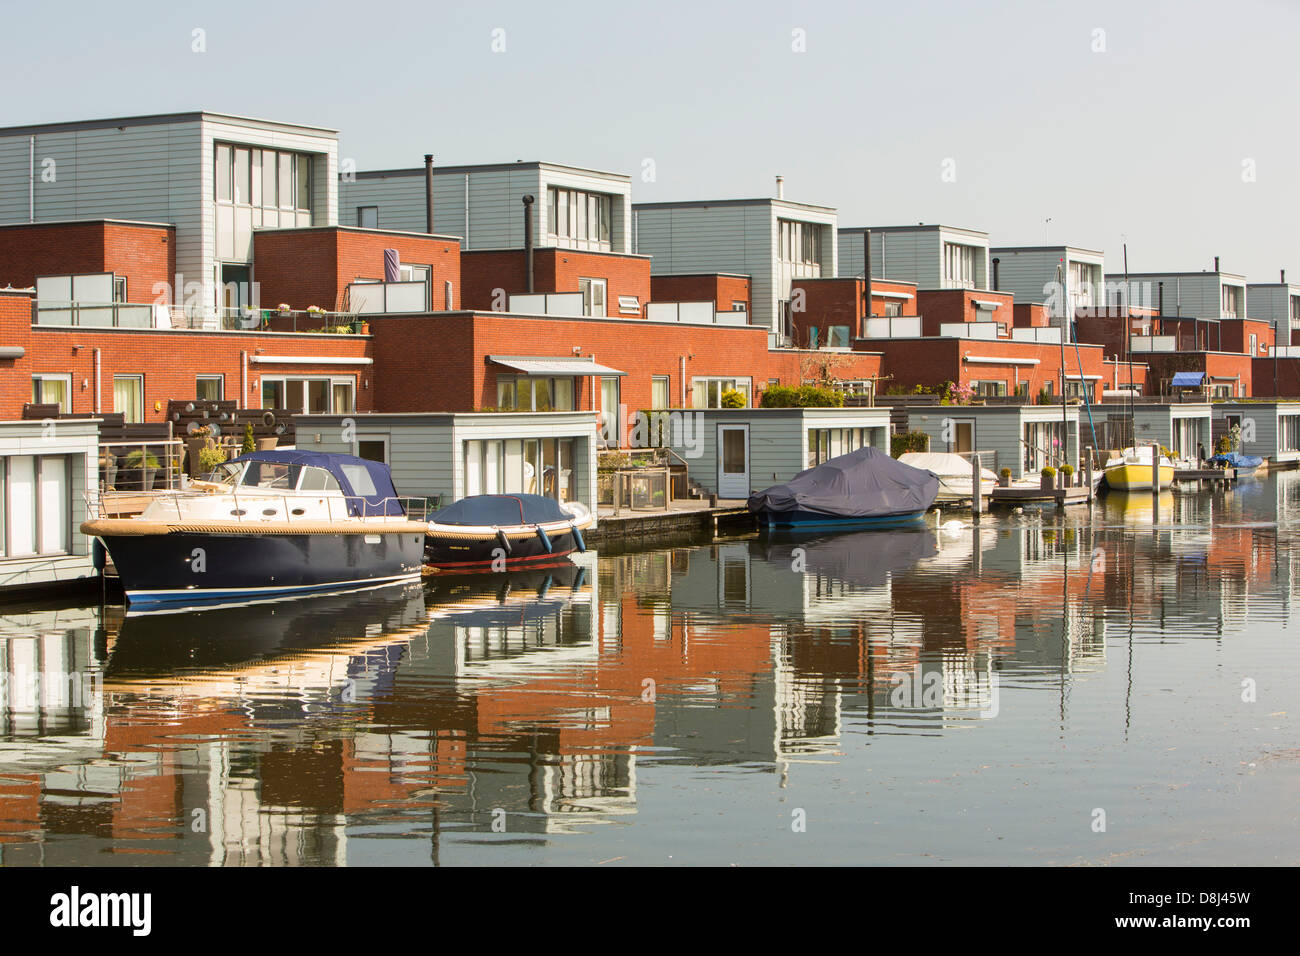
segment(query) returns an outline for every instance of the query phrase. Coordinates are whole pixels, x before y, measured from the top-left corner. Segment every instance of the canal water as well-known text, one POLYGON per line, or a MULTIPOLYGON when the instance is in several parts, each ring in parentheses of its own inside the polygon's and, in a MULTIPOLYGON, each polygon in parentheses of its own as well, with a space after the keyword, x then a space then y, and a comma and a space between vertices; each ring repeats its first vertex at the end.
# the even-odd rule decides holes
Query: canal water
POLYGON ((1219 490, 1109 497, 1094 507, 991 515, 973 530, 969 514, 946 514, 923 529, 779 540, 749 537, 619 555, 587 555, 567 569, 196 613, 134 616, 117 607, 0 607, 0 863, 8 865, 507 864, 1300 864, 1300 646, 1300 569, 1290 554, 1300 528, 1300 471, 1219 490))

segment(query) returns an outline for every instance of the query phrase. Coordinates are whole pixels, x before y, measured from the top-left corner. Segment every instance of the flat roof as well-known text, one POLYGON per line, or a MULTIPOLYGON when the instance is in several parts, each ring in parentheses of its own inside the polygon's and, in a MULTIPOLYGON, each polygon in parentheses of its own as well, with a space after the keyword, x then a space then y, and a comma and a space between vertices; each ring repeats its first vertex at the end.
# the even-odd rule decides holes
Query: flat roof
POLYGON ((24 222, 0 223, 0 229, 17 228, 49 227, 73 225, 82 225, 99 223, 170 229, 175 228, 175 224, 171 223, 103 217, 82 219, 48 220, 38 220, 34 222, 24 222))
POLYGON ((984 237, 987 242, 988 233, 984 231, 965 227, 956 227, 940 224, 933 224, 919 223, 915 225, 891 226, 855 226, 839 227, 838 231, 842 233, 860 234, 868 230, 874 233, 930 231, 941 230, 984 237))
POLYGON ((838 213, 835 207, 800 202, 772 197, 757 197, 759 198, 737 199, 690 200, 633 203, 633 209, 705 208, 719 206, 735 206, 768 205, 793 207, 832 213, 838 213))
MULTIPOLYGON (((676 278, 711 277, 717 277, 740 278, 749 280, 753 278, 750 274, 726 272, 673 272, 669 273, 664 273, 652 274, 651 279, 676 278)), ((646 258, 654 258, 651 256, 646 256, 646 258)))
MULTIPOLYGON (((536 160, 530 161, 520 161, 513 162, 476 164, 439 165, 435 162, 433 169, 435 176, 441 173, 460 173, 533 167, 585 173, 593 173, 602 177, 630 182, 630 175, 600 170, 592 168, 536 160)), ((354 174, 357 180, 368 179, 416 176, 423 177, 425 173, 424 166, 376 170, 358 171, 354 174)))
POLYGON ((1095 250, 1069 245, 1047 245, 1031 246, 990 246, 990 252, 1006 252, 1010 253, 1031 252, 1041 252, 1039 253, 1062 251, 1067 253, 1074 252, 1079 252, 1104 258, 1104 252, 1100 250, 1095 250))
POLYGON ((1202 270, 1201 271, 1167 272, 1109 272, 1105 273, 1105 278, 1124 279, 1161 277, 1166 276, 1180 277, 1187 276, 1207 277, 1214 276, 1238 279, 1245 283, 1244 275, 1228 273, 1224 271, 1202 270))
POLYGON ((400 230, 361 227, 345 225, 318 225, 320 226, 282 227, 254 227, 252 232, 259 233, 303 233, 311 231, 321 231, 334 230, 370 234, 403 236, 461 243, 462 237, 451 235, 446 235, 400 230))
POLYGON ((282 122, 235 114, 201 110, 192 111, 124 117, 36 124, 0 128, 0 136, 77 131, 118 127, 160 125, 179 122, 194 121, 207 118, 233 120, 237 122, 288 129, 300 129, 337 135, 337 129, 282 122))

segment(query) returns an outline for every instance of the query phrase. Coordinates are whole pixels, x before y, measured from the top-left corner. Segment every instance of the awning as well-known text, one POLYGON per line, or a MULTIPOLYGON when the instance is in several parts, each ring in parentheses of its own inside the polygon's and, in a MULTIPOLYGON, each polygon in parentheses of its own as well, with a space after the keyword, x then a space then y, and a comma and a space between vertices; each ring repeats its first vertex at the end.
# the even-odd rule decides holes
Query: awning
POLYGON ((486 359, 490 362, 527 375, 550 376, 626 376, 626 372, 598 364, 591 360, 577 357, 511 356, 488 355, 486 359))
POLYGON ((1174 387, 1195 387, 1201 385, 1204 377, 1204 372, 1176 372, 1173 377, 1171 385, 1174 387))
POLYGON ((973 299, 972 302, 976 309, 992 311, 1001 307, 1003 303, 998 301, 973 299))

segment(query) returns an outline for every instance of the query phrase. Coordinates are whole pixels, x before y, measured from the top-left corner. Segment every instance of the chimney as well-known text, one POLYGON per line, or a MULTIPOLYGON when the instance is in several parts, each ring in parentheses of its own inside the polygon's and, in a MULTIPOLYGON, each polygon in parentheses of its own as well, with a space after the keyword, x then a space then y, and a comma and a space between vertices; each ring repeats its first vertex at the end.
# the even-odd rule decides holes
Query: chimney
POLYGON ((426 232, 432 236, 434 229, 433 192, 433 154, 424 154, 425 178, 426 222, 426 232))
POLYGON ((992 269, 992 291, 999 291, 999 273, 1000 257, 994 257, 991 259, 992 269))
POLYGON ((1220 257, 1215 255, 1214 260, 1214 270, 1217 274, 1220 270, 1220 257))
POLYGON ((534 195, 528 194, 521 198, 524 205, 524 238, 526 281, 526 292, 530 294, 534 293, 534 277, 533 254, 534 245, 533 224, 533 206, 535 199, 534 195))
POLYGON ((1280 272, 1280 281, 1282 284, 1286 284, 1286 273, 1284 268, 1280 272))
POLYGON ((775 177, 776 187, 776 199, 784 199, 784 188, 783 190, 784 181, 783 176, 778 175, 775 177))
POLYGON ((1158 283, 1158 304, 1157 315, 1162 316, 1163 314, 1163 280, 1158 283))
POLYGON ((871 229, 865 229, 863 234, 864 250, 864 277, 865 317, 870 318, 873 314, 873 299, 872 278, 870 269, 871 263, 871 229))

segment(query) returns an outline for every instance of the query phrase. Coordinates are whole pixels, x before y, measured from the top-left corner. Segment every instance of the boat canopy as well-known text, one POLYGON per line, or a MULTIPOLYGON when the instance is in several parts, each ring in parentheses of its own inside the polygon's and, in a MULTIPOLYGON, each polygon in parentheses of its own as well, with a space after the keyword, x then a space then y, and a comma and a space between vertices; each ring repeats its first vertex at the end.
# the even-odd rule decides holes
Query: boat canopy
POLYGON ((251 471, 264 465, 286 465, 292 468, 313 467, 324 469, 338 481, 342 493, 347 496, 349 513, 355 516, 401 516, 405 513, 392 482, 388 465, 348 455, 283 449, 253 451, 232 460, 232 464, 248 463, 251 471))
POLYGON ((464 498, 434 513, 429 519, 431 523, 487 527, 529 525, 574 520, 574 515, 564 510, 556 500, 545 496, 533 494, 515 494, 511 495, 477 495, 464 498))
POLYGON ((748 506, 751 512, 782 512, 802 511, 846 517, 871 517, 926 511, 934 501, 939 491, 939 478, 932 472, 915 468, 894 459, 880 449, 866 447, 832 459, 798 474, 788 482, 770 487, 750 496, 748 506))
MULTIPOLYGON (((957 478, 970 479, 972 474, 972 461, 956 453, 922 452, 909 452, 899 457, 899 461, 918 469, 930 471, 943 478, 957 478)), ((988 468, 981 468, 981 480, 996 481, 997 475, 988 468)))

